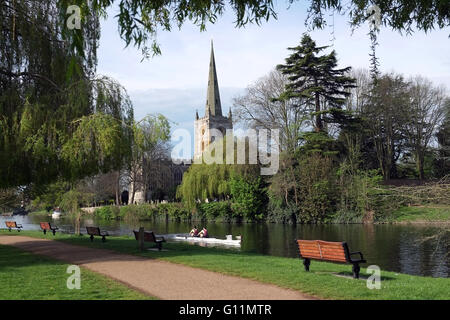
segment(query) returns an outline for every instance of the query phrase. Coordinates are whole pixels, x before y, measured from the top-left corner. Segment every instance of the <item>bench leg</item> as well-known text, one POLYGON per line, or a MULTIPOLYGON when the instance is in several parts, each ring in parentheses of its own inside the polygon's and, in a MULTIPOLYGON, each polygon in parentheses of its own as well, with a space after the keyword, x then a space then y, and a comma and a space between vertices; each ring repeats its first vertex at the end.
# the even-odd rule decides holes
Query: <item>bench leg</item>
POLYGON ((106 240, 105 236, 102 236, 102 242, 105 242, 106 240))
POLYGON ((162 243, 160 242, 158 243, 157 244, 158 250, 161 251, 162 249, 162 243))
POLYGON ((94 236, 92 234, 90 237, 91 242, 93 242, 94 238, 94 236))
POLYGON ((44 235, 46 235, 46 229, 43 230, 44 235))
POLYGON ((20 232, 20 228, 16 229, 19 231, 17 232, 20 232))
POLYGON ((56 230, 52 230, 54 237, 56 233, 56 230))
POLYGON ((309 272, 309 269, 311 261, 310 259, 304 259, 303 264, 305 268, 305 271, 309 272))
POLYGON ((9 232, 11 232, 11 228, 9 228, 9 232))
POLYGON ((360 267, 358 263, 354 263, 352 268, 353 276, 354 279, 359 279, 360 267))

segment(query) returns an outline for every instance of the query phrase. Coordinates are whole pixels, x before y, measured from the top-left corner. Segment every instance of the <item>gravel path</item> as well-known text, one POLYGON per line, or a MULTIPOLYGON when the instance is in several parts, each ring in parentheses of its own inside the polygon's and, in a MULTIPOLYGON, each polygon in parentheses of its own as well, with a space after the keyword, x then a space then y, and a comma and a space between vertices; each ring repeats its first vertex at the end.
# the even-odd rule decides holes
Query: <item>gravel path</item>
POLYGON ((97 249, 67 244, 61 242, 43 239, 39 239, 23 236, 0 236, 0 244, 9 245, 37 254, 46 256, 72 264, 81 266, 109 277, 147 294, 161 299, 174 300, 296 300, 314 299, 312 297, 305 295, 298 291, 281 288, 277 286, 241 278, 162 261, 118 253, 109 250, 97 249))

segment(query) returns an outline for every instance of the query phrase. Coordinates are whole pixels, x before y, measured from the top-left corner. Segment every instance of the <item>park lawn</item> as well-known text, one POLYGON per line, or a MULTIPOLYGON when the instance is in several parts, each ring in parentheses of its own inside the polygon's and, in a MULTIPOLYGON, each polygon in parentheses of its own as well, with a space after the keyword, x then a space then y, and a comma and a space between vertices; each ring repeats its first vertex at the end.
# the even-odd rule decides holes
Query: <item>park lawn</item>
POLYGON ((397 210, 392 213, 392 216, 395 222, 450 222, 450 206, 438 205, 431 206, 418 206, 404 207, 397 210))
MULTIPOLYGON (((50 238, 67 243, 98 248, 103 248, 150 258, 154 258, 230 275, 238 276, 297 290, 323 299, 374 299, 379 300, 450 299, 450 279, 415 276, 382 271, 382 288, 378 290, 369 290, 364 279, 357 280, 336 276, 336 274, 351 276, 351 266, 312 261, 311 272, 304 272, 301 259, 267 256, 263 255, 216 248, 206 248, 180 243, 166 243, 163 247, 169 250, 160 252, 154 251, 139 252, 137 243, 135 239, 127 236, 117 237, 109 237, 107 242, 103 243, 97 238, 92 244, 87 236, 78 236, 62 234, 44 236, 42 232, 32 231, 24 231, 20 234, 40 238, 50 238)), ((1 230, 0 235, 10 235, 19 234, 1 230)), ((361 267, 361 276, 365 275, 366 269, 361 267)), ((146 243, 146 247, 152 245, 146 243)))
POLYGON ((66 283, 71 274, 66 273, 69 264, 38 255, 35 255, 11 246, 0 245, 0 300, 125 300, 139 300, 150 299, 152 298, 129 288, 124 285, 106 277, 81 267, 81 288, 71 290, 67 288, 66 283))

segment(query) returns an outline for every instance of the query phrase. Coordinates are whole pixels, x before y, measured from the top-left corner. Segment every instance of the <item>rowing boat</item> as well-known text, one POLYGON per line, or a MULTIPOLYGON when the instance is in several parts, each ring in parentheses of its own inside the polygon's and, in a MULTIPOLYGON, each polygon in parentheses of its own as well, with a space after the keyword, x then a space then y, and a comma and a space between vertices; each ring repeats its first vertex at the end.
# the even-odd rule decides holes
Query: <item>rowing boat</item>
POLYGON ((182 241, 195 243, 214 244, 220 244, 230 246, 240 246, 241 244, 241 239, 239 239, 239 238, 234 240, 229 237, 225 239, 213 238, 209 238, 193 237, 188 234, 168 234, 164 235, 159 235, 159 236, 163 237, 167 240, 182 241))

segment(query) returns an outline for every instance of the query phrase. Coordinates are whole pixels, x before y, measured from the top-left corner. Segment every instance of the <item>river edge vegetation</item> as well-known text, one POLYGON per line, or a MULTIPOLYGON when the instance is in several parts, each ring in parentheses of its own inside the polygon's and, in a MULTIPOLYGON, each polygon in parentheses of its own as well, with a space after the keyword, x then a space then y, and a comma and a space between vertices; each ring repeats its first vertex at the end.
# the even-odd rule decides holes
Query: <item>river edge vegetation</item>
POLYGON ((122 300, 146 300, 152 298, 134 290, 105 276, 93 272, 84 268, 81 269, 82 275, 82 281, 81 288, 76 290, 68 290, 66 284, 68 275, 66 271, 69 265, 59 261, 42 256, 29 253, 20 249, 4 245, 0 245, 0 281, 2 284, 0 287, 0 299, 5 300, 122 300))
MULTIPOLYGON (((52 239, 72 244, 112 250, 123 253, 137 255, 152 259, 157 259, 230 275, 237 276, 300 291, 303 293, 325 299, 396 300, 430 299, 431 300, 448 299, 448 293, 450 289, 450 279, 414 276, 385 271, 381 273, 382 281, 380 290, 368 290, 364 277, 358 280, 351 279, 351 266, 313 261, 310 273, 305 272, 301 260, 297 258, 290 258, 276 257, 216 248, 206 248, 178 243, 170 243, 164 244, 168 251, 160 252, 152 251, 140 252, 136 240, 129 236, 111 237, 104 243, 98 241, 91 243, 87 237, 57 233, 52 239)), ((20 235, 41 238, 49 238, 40 232, 34 231, 22 231, 20 235)), ((11 236, 15 235, 1 229, 0 234, 11 236)), ((366 269, 362 267, 361 276, 367 276, 366 269)))
MULTIPOLYGON (((232 215, 229 203, 220 202, 220 204, 211 206, 208 211, 199 211, 195 214, 190 213, 181 203, 159 204, 160 205, 153 204, 131 205, 119 207, 114 205, 110 206, 99 207, 91 213, 81 211, 81 217, 86 218, 92 217, 103 220, 130 221, 152 221, 201 222, 228 223, 237 222, 232 220, 232 215), (214 208, 217 206, 221 208, 225 206, 227 210, 218 210, 214 208)), ((422 205, 416 206, 402 207, 393 211, 387 216, 380 216, 373 221, 364 223, 383 224, 416 223, 420 224, 435 223, 450 223, 450 206, 422 205)), ((46 217, 52 215, 47 210, 31 212, 29 216, 39 216, 46 217)), ((331 220, 326 224, 360 224, 364 222, 346 221, 335 221, 331 220)), ((69 214, 69 217, 76 219, 77 214, 69 214)), ((275 223, 264 220, 258 223, 275 223)))

